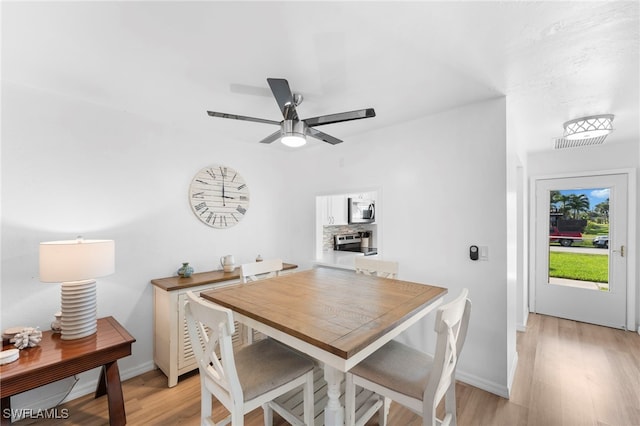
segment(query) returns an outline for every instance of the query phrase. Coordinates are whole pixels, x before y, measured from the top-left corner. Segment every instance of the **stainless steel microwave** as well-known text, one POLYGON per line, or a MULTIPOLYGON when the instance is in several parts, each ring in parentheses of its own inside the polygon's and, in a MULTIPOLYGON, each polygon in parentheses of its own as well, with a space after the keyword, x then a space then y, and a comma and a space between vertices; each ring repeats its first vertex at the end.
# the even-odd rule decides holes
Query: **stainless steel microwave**
POLYGON ((371 200, 348 198, 348 224, 363 223, 371 223, 375 222, 375 201, 371 200))

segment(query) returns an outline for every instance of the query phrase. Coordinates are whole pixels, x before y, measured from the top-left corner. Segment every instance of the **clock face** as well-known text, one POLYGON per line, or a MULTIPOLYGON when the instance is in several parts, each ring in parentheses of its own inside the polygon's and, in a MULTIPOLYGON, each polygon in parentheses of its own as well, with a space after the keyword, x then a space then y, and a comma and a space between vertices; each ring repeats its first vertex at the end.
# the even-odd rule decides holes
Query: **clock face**
POLYGON ((198 219, 207 225, 216 228, 227 228, 235 225, 241 221, 247 212, 249 205, 249 191, 246 183, 240 174, 231 167, 220 165, 212 165, 201 170, 194 176, 189 189, 189 197, 191 208, 198 219))

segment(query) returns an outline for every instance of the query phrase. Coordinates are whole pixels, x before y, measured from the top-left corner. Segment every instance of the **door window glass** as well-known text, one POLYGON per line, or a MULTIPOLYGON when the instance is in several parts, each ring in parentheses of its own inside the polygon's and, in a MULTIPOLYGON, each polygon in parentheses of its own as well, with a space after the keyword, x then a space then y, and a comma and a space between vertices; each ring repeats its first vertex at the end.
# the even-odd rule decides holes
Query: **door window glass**
POLYGON ((553 190, 549 191, 549 259, 548 284, 570 286, 599 291, 609 291, 609 188, 591 188, 587 189, 553 190))

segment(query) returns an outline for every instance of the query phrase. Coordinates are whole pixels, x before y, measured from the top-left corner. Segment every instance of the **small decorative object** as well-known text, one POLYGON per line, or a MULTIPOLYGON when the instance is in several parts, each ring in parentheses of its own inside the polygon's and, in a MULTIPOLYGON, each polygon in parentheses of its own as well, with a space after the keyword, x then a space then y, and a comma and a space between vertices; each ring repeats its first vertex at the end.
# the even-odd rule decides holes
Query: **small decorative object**
POLYGON ((11 339, 15 347, 21 350, 27 347, 34 347, 38 345, 42 339, 42 334, 41 330, 37 327, 25 327, 11 339))
POLYGON ((187 278, 191 276, 194 271, 193 267, 188 264, 190 263, 186 262, 183 262, 181 267, 179 268, 177 272, 179 276, 187 278))
POLYGON ((13 327, 5 329, 2 334, 3 341, 11 342, 14 337, 16 334, 21 332, 26 326, 15 326, 17 327, 13 327))
POLYGON ((0 352, 0 365, 8 364, 8 363, 16 361, 19 357, 19 350, 17 349, 9 349, 0 352))
POLYGON ((51 324, 51 330, 56 333, 60 333, 62 328, 61 321, 62 313, 59 311, 55 313, 55 319, 51 324))
POLYGON ((260 254, 256 257, 255 261, 258 262, 262 262, 263 260, 262 256, 260 254))
POLYGON ((225 255, 227 256, 222 256, 220 259, 220 263, 223 268, 224 273, 225 272, 233 272, 235 268, 235 263, 233 255, 225 255))

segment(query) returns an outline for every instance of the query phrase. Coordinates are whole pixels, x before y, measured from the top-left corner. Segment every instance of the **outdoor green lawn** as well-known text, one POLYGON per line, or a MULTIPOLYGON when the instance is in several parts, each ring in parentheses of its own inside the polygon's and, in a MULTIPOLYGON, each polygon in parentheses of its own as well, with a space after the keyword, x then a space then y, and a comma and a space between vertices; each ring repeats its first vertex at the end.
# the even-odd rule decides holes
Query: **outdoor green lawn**
POLYGON ((549 276, 552 277, 604 283, 608 283, 608 263, 609 257, 605 255, 587 254, 564 252, 555 252, 551 251, 549 261, 549 276))

